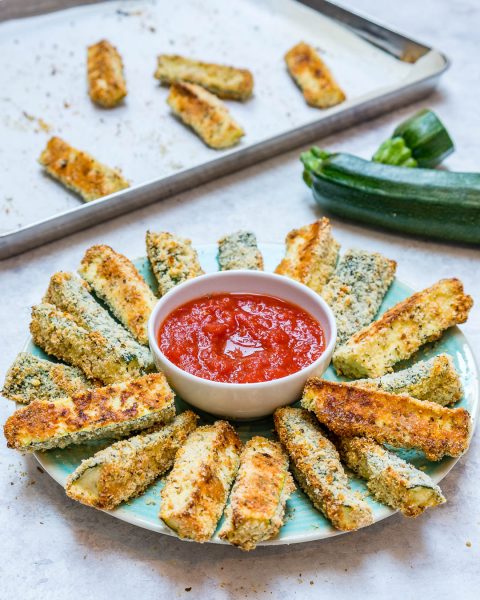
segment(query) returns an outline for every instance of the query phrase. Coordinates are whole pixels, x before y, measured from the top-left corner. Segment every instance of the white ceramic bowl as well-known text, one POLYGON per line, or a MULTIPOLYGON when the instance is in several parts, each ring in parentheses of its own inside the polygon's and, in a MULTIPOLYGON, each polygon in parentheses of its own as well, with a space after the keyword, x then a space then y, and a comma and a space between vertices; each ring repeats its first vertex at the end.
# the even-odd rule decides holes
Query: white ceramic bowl
POLYGON ((221 272, 204 275, 188 281, 174 288, 159 300, 150 317, 148 325, 149 342, 157 367, 162 371, 177 394, 183 399, 195 407, 215 415, 237 420, 257 419, 273 413, 276 408, 290 404, 299 399, 306 380, 312 376, 321 376, 329 365, 336 340, 336 325, 332 311, 319 295, 304 285, 282 276, 255 271, 242 270, 221 272), (164 320, 173 310, 187 302, 212 293, 230 293, 243 293, 264 294, 276 297, 299 306, 320 322, 325 334, 326 348, 322 355, 314 362, 296 373, 271 381, 255 383, 233 383, 217 382, 201 378, 184 371, 171 362, 160 350, 156 338, 159 327, 164 320))

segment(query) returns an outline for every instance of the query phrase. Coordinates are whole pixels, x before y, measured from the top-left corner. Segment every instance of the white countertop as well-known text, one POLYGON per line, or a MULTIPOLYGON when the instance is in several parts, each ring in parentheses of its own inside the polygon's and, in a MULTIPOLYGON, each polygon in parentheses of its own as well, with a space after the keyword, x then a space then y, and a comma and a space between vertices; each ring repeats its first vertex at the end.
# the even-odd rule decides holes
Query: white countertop
MULTIPOLYGON (((477 596, 480 585, 479 436, 477 432, 469 451, 441 484, 449 503, 412 521, 397 515, 364 530, 328 540, 287 547, 260 548, 249 554, 224 546, 190 544, 131 526, 68 500, 63 491, 46 473, 41 473, 34 458, 0 447, 0 599, 46 599, 50 600, 152 598, 336 598, 416 598, 441 600, 456 597, 468 600, 477 596)), ((39 300, 54 270, 74 270, 88 245, 103 242, 133 258, 144 254, 144 230, 160 228, 191 237, 194 243, 213 242, 226 232, 239 228, 253 229, 261 241, 281 241, 288 230, 321 216, 300 176, 298 150, 262 164, 1 263, 0 371, 1 379, 27 336, 30 306, 39 300)), ((445 51, 453 63, 438 92, 426 101, 321 141, 323 146, 368 156, 399 120, 423 105, 435 108, 448 125, 458 149, 448 161, 449 167, 460 170, 480 170, 478 73, 474 60, 478 53, 479 10, 475 0, 456 0, 454 10, 447 0, 405 0, 397 5, 370 0, 351 0, 345 4, 445 51)), ((376 250, 398 261, 398 277, 419 290, 442 277, 459 276, 478 304, 463 329, 476 349, 480 342, 480 254, 478 250, 410 239, 333 220, 336 236, 343 245, 376 250)), ((3 422, 13 408, 4 400, 0 405, 0 417, 3 422)))

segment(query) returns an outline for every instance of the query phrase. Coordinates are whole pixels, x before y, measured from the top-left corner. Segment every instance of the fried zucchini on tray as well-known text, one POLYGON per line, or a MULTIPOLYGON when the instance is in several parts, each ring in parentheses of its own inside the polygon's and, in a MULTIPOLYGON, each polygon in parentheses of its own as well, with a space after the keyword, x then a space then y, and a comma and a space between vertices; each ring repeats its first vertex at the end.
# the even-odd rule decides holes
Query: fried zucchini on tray
POLYGON ((167 101, 172 111, 176 115, 187 125, 192 128, 205 143, 212 148, 217 149, 229 148, 237 143, 244 134, 244 130, 239 126, 230 114, 225 104, 210 92, 198 85, 179 82, 172 85, 167 101))
POLYGON ((390 371, 397 362, 407 359, 423 345, 439 338, 445 330, 457 324, 464 323, 473 304, 472 298, 464 293, 462 283, 456 278, 441 280, 432 286, 407 298, 383 314, 379 319, 352 336, 345 344, 337 348, 334 354, 333 362, 337 372, 350 378, 379 377, 390 371))
POLYGON ((444 456, 458 457, 467 450, 471 431, 471 421, 469 413, 464 408, 446 408, 432 402, 418 400, 409 396, 392 394, 379 390, 366 389, 345 383, 336 383, 311 377, 305 386, 301 403, 304 408, 313 411, 319 421, 340 437, 366 436, 380 443, 387 443, 395 447, 421 449, 429 460, 438 461, 444 456))
POLYGON ((225 520, 219 533, 220 537, 246 551, 254 549, 259 542, 273 538, 277 535, 284 521, 286 501, 296 488, 288 469, 288 459, 279 444, 257 435, 247 442, 241 454, 239 471, 230 495, 229 503, 225 512, 225 520))
POLYGON ((52 137, 39 157, 39 161, 49 175, 82 197, 86 203, 114 193, 129 187, 128 181, 124 179, 120 172, 101 163, 87 153, 76 149, 58 137, 52 137))
POLYGON ((244 101, 251 97, 253 89, 253 76, 249 70, 202 62, 176 55, 167 55, 163 54, 158 56, 157 69, 154 76, 163 84, 169 85, 174 83, 185 82, 199 85, 221 98, 244 101))
POLYGON ((84 460, 68 478, 66 485, 66 492, 69 497, 82 503, 98 508, 110 510, 122 502, 140 494, 158 477, 168 470, 173 464, 176 453, 196 426, 198 418, 192 411, 186 411, 176 417, 170 424, 155 426, 147 431, 128 439, 117 442, 84 460))
POLYGON ((105 108, 112 108, 119 104, 127 94, 126 82, 124 76, 122 59, 118 51, 111 43, 106 40, 101 40, 100 42, 88 47, 87 56, 87 72, 90 98, 95 103, 105 108))
POLYGON ((336 529, 344 531, 356 530, 373 522, 373 516, 370 507, 348 487, 348 479, 341 464, 337 449, 323 434, 317 421, 308 411, 296 408, 286 407, 277 409, 274 414, 274 422, 277 435, 290 456, 292 472, 302 488, 317 509, 325 515, 336 529))
POLYGON ((263 257, 258 247, 256 237, 253 232, 245 231, 238 231, 220 239, 218 243, 218 263, 221 271, 244 269, 251 270, 263 270, 263 257))
POLYGON ((63 448, 69 445, 106 437, 124 437, 134 430, 141 430, 159 423, 168 423, 175 417, 174 395, 162 373, 146 375, 137 379, 98 388, 59 399, 54 402, 46 400, 34 400, 29 405, 19 409, 7 419, 4 429, 8 447, 29 452, 54 448, 63 448))

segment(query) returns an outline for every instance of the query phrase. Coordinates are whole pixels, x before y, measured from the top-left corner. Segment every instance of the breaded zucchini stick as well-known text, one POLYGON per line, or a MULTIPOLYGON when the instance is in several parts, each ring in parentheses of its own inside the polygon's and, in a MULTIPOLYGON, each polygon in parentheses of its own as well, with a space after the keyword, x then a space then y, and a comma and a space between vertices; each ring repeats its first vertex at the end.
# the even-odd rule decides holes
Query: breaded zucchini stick
POLYGON ((80 465, 67 479, 66 492, 69 497, 84 504, 102 509, 111 510, 121 503, 141 494, 154 480, 168 470, 173 464, 176 453, 196 426, 198 418, 192 411, 186 411, 175 418, 170 424, 155 426, 147 431, 128 439, 119 441, 96 453, 91 457, 82 461, 80 465))
POLYGON ((125 360, 137 362, 140 369, 149 371, 154 370, 153 358, 149 350, 137 342, 130 333, 114 320, 106 310, 100 306, 89 292, 90 288, 85 281, 71 273, 58 272, 51 277, 48 288, 44 297, 43 301, 54 305, 59 309, 72 315, 78 325, 91 332, 98 332, 119 352, 125 356, 125 360))
POLYGON ((105 108, 111 108, 117 106, 127 94, 126 82, 124 76, 122 59, 118 51, 111 43, 106 40, 101 40, 100 42, 88 47, 87 56, 87 70, 89 90, 90 97, 93 102, 105 108))
POLYGON ((383 299, 394 278, 396 267, 396 262, 386 258, 379 253, 360 250, 350 249, 341 258, 333 275, 322 291, 322 296, 330 306, 336 318, 337 330, 337 344, 341 345, 345 342, 355 333, 373 321, 379 309, 383 299))
POLYGON ((457 279, 443 279, 432 286, 407 298, 386 312, 379 319, 352 336, 346 343, 335 351, 333 361, 336 371, 350 378, 379 377, 392 370, 393 365, 410 357, 424 344, 438 339, 446 329, 467 320, 469 311, 473 304, 472 298, 464 293, 462 283, 457 279))
POLYGON ((173 468, 166 480, 161 496, 160 518, 181 537, 191 539, 198 542, 205 542, 211 538, 224 509, 231 486, 238 470, 241 450, 241 441, 232 426, 227 421, 218 421, 213 424, 197 428, 189 437, 177 454, 173 468))
POLYGON ((387 393, 383 391, 366 389, 345 383, 336 383, 316 378, 312 378, 307 381, 301 402, 303 407, 314 412, 318 420, 340 437, 366 436, 380 443, 387 443, 395 447, 419 449, 423 451, 429 460, 439 460, 444 456, 458 457, 465 452, 468 447, 471 429, 470 414, 463 408, 446 408, 432 402, 418 400, 408 396, 387 393))
POLYGON ((292 471, 296 479, 315 507, 329 519, 335 528, 344 531, 356 530, 373 522, 372 512, 368 505, 355 494, 348 486, 348 478, 344 471, 336 448, 323 434, 317 421, 308 411, 296 408, 286 407, 277 409, 274 414, 275 431, 290 457, 292 471))
POLYGON ((342 438, 338 441, 338 445, 342 459, 348 467, 367 481, 367 487, 378 501, 401 511, 405 516, 412 517, 418 516, 428 508, 436 506, 446 501, 438 485, 433 482, 429 476, 401 458, 393 452, 387 450, 374 441, 366 438, 356 437, 352 438, 342 438))
POLYGON ((8 447, 29 452, 54 448, 63 448, 69 445, 106 437, 124 437, 134 430, 144 429, 158 423, 168 423, 175 417, 174 395, 162 373, 148 375, 132 380, 86 391, 51 402, 46 400, 34 400, 29 405, 19 409, 7 419, 4 429, 8 447))
POLYGON ((120 172, 101 163, 87 153, 76 149, 58 137, 52 137, 39 157, 39 161, 49 175, 82 197, 86 203, 114 193, 129 187, 128 181, 124 179, 120 172))
POLYGON ((315 291, 320 293, 334 271, 337 261, 340 245, 332 236, 330 221, 326 217, 299 229, 290 231, 285 239, 286 249, 286 256, 275 269, 275 273, 287 276, 303 283, 315 291))
POLYGON ((217 149, 229 148, 237 143, 244 134, 244 130, 235 121, 222 101, 205 89, 198 85, 178 82, 172 85, 167 101, 171 109, 187 126, 191 127, 204 142, 212 148, 217 149))
POLYGON ((202 62, 176 55, 167 55, 163 54, 158 56, 157 68, 154 76, 163 84, 169 85, 174 83, 185 82, 199 85, 221 98, 244 101, 251 97, 253 90, 253 75, 249 70, 202 62))
POLYGON ((259 542, 270 539, 276 536, 284 522, 286 501, 296 488, 288 469, 288 459, 279 444, 263 437, 255 436, 247 442, 241 454, 239 471, 230 495, 229 503, 225 512, 225 521, 219 533, 221 538, 246 551, 254 549, 259 542))
POLYGON ((306 102, 310 105, 319 108, 328 108, 342 103, 345 99, 345 94, 339 86, 328 68, 313 47, 303 42, 300 42, 286 53, 285 59, 289 73, 302 91, 306 102))
POLYGON ((361 379, 348 383, 369 389, 377 389, 396 394, 405 394, 421 400, 431 401, 444 406, 453 405, 461 399, 463 392, 460 378, 454 366, 452 358, 444 353, 425 361, 420 361, 407 369, 388 374, 375 379, 361 379))
POLYGON ((148 285, 130 260, 123 255, 114 251, 111 247, 104 245, 96 245, 87 250, 79 268, 79 273, 89 284, 97 296, 105 302, 115 316, 134 337, 142 344, 148 344, 147 323, 157 299, 148 285))
POLYGON ((190 240, 167 232, 158 233, 147 231, 146 238, 146 244, 147 254, 154 274, 158 283, 159 295, 162 296, 176 285, 189 279, 205 274, 200 264, 196 250, 193 248, 190 240))
POLYGON ((257 245, 256 235, 252 232, 246 231, 238 231, 220 239, 218 243, 218 263, 221 271, 242 269, 255 270, 263 270, 263 257, 257 245))
POLYGON ((51 304, 44 303, 33 307, 30 329, 35 344, 48 354, 79 368, 91 379, 97 379, 106 384, 130 379, 142 375, 142 370, 137 359, 127 351, 109 341, 100 333, 96 331, 90 331, 78 325, 71 315, 60 310, 51 304))
POLYGON ((27 404, 36 399, 53 400, 67 396, 95 387, 98 383, 87 379, 80 369, 62 364, 45 360, 26 352, 20 352, 7 372, 2 394, 6 397, 16 402, 27 404))

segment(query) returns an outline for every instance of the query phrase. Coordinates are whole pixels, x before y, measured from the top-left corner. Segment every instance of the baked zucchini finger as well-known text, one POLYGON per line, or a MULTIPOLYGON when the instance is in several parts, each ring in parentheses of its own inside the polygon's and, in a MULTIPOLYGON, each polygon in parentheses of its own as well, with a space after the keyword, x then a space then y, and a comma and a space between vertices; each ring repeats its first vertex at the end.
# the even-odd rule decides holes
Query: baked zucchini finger
POLYGON ((174 286, 187 280, 205 274, 200 264, 196 250, 193 248, 190 240, 167 232, 162 232, 158 233, 147 231, 146 238, 146 246, 148 258, 154 274, 158 283, 159 296, 163 296, 174 286))
POLYGON ((227 421, 218 421, 213 424, 197 428, 178 451, 173 468, 167 477, 161 496, 160 518, 182 538, 191 539, 198 542, 205 542, 211 538, 224 509, 230 489, 238 469, 241 450, 241 441, 232 426, 227 421))
POLYGON ((230 114, 225 104, 214 95, 199 85, 179 82, 172 84, 167 102, 172 111, 176 115, 188 126, 210 147, 216 149, 228 148, 236 144, 244 135, 244 131, 236 122, 230 114))
POLYGON ((111 43, 106 40, 101 40, 100 42, 88 47, 87 56, 87 73, 90 97, 93 102, 105 108, 111 108, 117 106, 127 94, 126 82, 124 76, 122 59, 118 51, 111 43))
POLYGON ((162 373, 146 375, 140 378, 83 392, 51 402, 46 400, 34 400, 28 405, 17 410, 5 423, 4 431, 8 447, 29 452, 54 448, 63 448, 72 444, 79 444, 89 440, 112 437, 124 437, 134 430, 141 430, 159 423, 168 423, 175 417, 174 395, 162 373))
POLYGON ((173 464, 176 453, 196 426, 198 418, 191 410, 178 415, 170 424, 155 426, 146 432, 128 439, 119 441, 96 453, 91 457, 82 461, 80 465, 67 479, 66 492, 69 497, 84 504, 102 509, 111 510, 121 503, 141 494, 154 480, 168 470, 173 464))
POLYGON ((20 352, 6 374, 4 385, 1 393, 6 397, 16 402, 27 404, 36 399, 53 400, 74 394, 97 386, 98 382, 88 380, 79 368, 45 360, 26 352, 20 352))
POLYGON ((90 288, 85 281, 71 273, 58 272, 51 277, 48 288, 45 294, 43 301, 54 305, 59 309, 73 316, 78 325, 91 332, 99 332, 117 352, 124 356, 126 360, 136 362, 141 370, 148 371, 154 370, 154 363, 150 350, 137 342, 131 334, 111 317, 107 310, 100 306, 89 292, 90 288))
POLYGON ((318 420, 337 435, 343 437, 366 436, 380 443, 387 443, 395 447, 423 450, 428 460, 439 460, 444 456, 458 457, 468 449, 471 430, 471 421, 469 413, 464 408, 446 408, 433 402, 423 401, 404 395, 390 394, 381 390, 371 390, 344 383, 336 383, 316 378, 312 378, 307 381, 301 402, 303 407, 314 412, 318 420))
POLYGON ((167 55, 163 54, 158 56, 157 63, 157 68, 154 76, 163 84, 169 85, 174 83, 185 82, 199 85, 221 98, 244 101, 251 97, 253 90, 253 75, 249 70, 236 68, 229 66, 202 62, 176 55, 167 55))
POLYGON ((133 336, 139 343, 148 345, 147 323, 157 299, 148 285, 130 260, 123 255, 114 251, 111 247, 104 245, 96 245, 87 250, 79 268, 79 273, 89 284, 97 296, 105 302, 114 315, 133 336))
POLYGON ((457 279, 443 279, 432 286, 407 298, 386 312, 377 320, 355 334, 343 345, 337 348, 334 354, 333 362, 337 372, 350 378, 379 377, 392 370, 393 365, 402 360, 408 359, 424 344, 438 339, 446 329, 466 321, 473 302, 472 298, 464 293, 462 283, 457 279))
POLYGON ((360 250, 350 249, 341 257, 333 275, 322 290, 322 296, 332 309, 336 319, 337 329, 337 344, 341 345, 345 342, 355 333, 373 321, 379 309, 383 299, 394 278, 396 267, 396 262, 386 258, 379 253, 360 250))
POLYGON ((275 270, 276 274, 284 275, 303 283, 315 291, 320 293, 327 282, 333 274, 337 261, 340 245, 332 236, 330 221, 325 217, 313 223, 289 232, 285 240, 286 248, 285 258, 280 263, 275 270))
POLYGON ((429 476, 401 458, 393 452, 389 451, 374 441, 366 438, 354 437, 352 438, 340 438, 337 443, 342 459, 349 468, 367 481, 367 487, 378 501, 402 512, 405 516, 412 517, 418 516, 428 508, 436 506, 446 501, 438 485, 433 482, 429 476))
POLYGON ((421 400, 431 401, 444 406, 453 405, 462 398, 463 392, 460 378, 454 366, 452 358, 444 353, 427 360, 418 362, 406 369, 385 375, 375 379, 361 379, 348 383, 368 389, 377 389, 396 394, 405 394, 421 400))
POLYGON ((373 516, 370 507, 348 487, 348 478, 344 471, 336 448, 323 434, 317 421, 308 411, 296 408, 286 407, 277 409, 274 414, 275 431, 290 457, 292 472, 303 490, 317 509, 325 515, 335 528, 344 531, 354 530, 373 523, 373 516))
POLYGON ((345 94, 339 86, 328 68, 313 47, 303 42, 300 42, 286 53, 285 60, 290 74, 303 93, 304 98, 309 105, 319 108, 328 108, 342 103, 345 99, 345 94))
POLYGON ((258 247, 256 237, 253 232, 245 231, 238 231, 220 239, 218 243, 218 252, 217 259, 221 271, 244 269, 251 270, 263 270, 263 257, 258 247))
POLYGON ((120 172, 101 163, 87 153, 76 149, 58 137, 52 137, 39 157, 39 161, 47 173, 66 187, 81 196, 86 203, 114 193, 129 187, 128 181, 124 179, 120 172))
POLYGON ((225 520, 219 533, 221 538, 246 551, 254 549, 259 542, 270 539, 276 536, 284 522, 286 501, 296 488, 288 469, 288 459, 279 444, 263 437, 256 436, 247 441, 240 458, 240 465, 236 480, 232 489, 225 513, 225 520))

